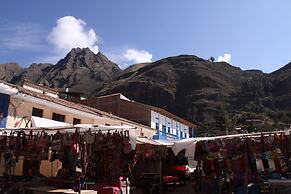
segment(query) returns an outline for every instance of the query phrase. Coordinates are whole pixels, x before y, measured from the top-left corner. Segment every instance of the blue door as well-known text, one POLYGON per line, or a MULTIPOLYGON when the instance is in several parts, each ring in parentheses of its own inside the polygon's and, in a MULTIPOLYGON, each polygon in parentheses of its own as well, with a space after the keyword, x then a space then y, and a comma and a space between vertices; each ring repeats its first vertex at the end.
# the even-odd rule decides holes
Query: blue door
POLYGON ((0 94, 0 128, 5 128, 6 126, 7 117, 8 113, 9 97, 8 95, 0 94))

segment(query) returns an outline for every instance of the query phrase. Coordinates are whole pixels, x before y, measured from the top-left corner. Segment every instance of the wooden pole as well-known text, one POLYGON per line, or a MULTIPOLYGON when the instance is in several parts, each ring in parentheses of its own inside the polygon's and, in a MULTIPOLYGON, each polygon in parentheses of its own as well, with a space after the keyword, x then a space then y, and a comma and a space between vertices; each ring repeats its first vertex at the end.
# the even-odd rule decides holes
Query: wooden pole
POLYGON ((126 180, 126 194, 128 194, 128 186, 127 177, 126 180))
POLYGON ((159 156, 159 183, 161 187, 162 185, 162 163, 161 156, 159 156))
POLYGON ((245 139, 245 145, 246 143, 245 148, 245 155, 244 153, 245 157, 245 166, 246 170, 245 175, 245 194, 248 194, 248 138, 245 139))

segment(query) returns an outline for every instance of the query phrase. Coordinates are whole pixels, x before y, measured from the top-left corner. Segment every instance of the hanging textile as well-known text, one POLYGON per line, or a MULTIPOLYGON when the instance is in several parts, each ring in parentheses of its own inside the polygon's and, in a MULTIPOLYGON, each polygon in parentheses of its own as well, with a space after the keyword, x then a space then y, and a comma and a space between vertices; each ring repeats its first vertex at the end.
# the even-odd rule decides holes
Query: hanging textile
POLYGON ((41 174, 46 177, 55 177, 57 174, 58 170, 62 168, 62 163, 61 161, 57 159, 57 160, 52 161, 52 162, 48 160, 42 160, 40 164, 40 174, 41 174))

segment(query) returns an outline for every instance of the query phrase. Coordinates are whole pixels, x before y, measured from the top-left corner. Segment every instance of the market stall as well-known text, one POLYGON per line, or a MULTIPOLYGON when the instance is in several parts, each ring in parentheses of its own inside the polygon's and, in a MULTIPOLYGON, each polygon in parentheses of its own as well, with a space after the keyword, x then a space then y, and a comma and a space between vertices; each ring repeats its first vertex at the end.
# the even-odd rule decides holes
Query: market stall
POLYGON ((129 126, 111 126, 85 125, 87 126, 64 127, 54 128, 8 129, 3 129, 0 133, 0 153, 1 169, 4 179, 2 188, 9 186, 7 184, 11 183, 12 177, 21 176, 26 179, 36 177, 42 178, 40 184, 50 185, 56 188, 69 189, 73 188, 77 191, 86 187, 95 190, 111 190, 120 191, 120 177, 129 177, 129 167, 133 160, 136 141, 135 134, 135 129, 129 126))
POLYGON ((149 193, 156 189, 157 191, 162 185, 162 166, 167 154, 167 147, 153 140, 148 139, 144 137, 138 137, 135 151, 136 153, 135 163, 132 167, 131 174, 132 175, 130 181, 131 187, 135 187, 138 189, 144 190, 149 193))
POLYGON ((209 193, 247 193, 251 191, 253 193, 259 193, 265 184, 270 186, 269 190, 272 190, 272 187, 278 186, 274 180, 278 180, 289 179, 288 173, 291 169, 290 155, 291 139, 288 131, 274 131, 274 132, 250 134, 243 134, 226 136, 210 137, 185 140, 181 143, 177 142, 177 145, 174 144, 173 149, 176 153, 183 149, 190 153, 191 160, 194 155, 194 159, 197 163, 196 169, 194 174, 196 185, 195 183, 196 192, 209 193))

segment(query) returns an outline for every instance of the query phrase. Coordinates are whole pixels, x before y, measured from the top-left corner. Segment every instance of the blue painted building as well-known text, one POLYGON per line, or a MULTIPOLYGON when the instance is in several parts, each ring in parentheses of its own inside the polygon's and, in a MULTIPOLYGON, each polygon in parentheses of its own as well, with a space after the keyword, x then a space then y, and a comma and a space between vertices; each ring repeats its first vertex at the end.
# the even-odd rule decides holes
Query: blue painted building
POLYGON ((5 128, 6 126, 7 116, 8 112, 9 100, 9 96, 4 94, 0 93, 0 128, 5 128))
POLYGON ((151 128, 155 128, 156 129, 156 133, 153 138, 153 139, 164 140, 179 140, 191 137, 193 137, 194 133, 195 125, 168 112, 164 110, 154 107, 151 111, 151 128))
POLYGON ((196 125, 169 112, 163 109, 145 104, 134 101, 131 100, 119 93, 96 98, 93 97, 82 102, 99 109, 127 119, 147 126, 155 130, 154 135, 148 138, 163 140, 178 140, 193 137, 194 131, 196 125))

